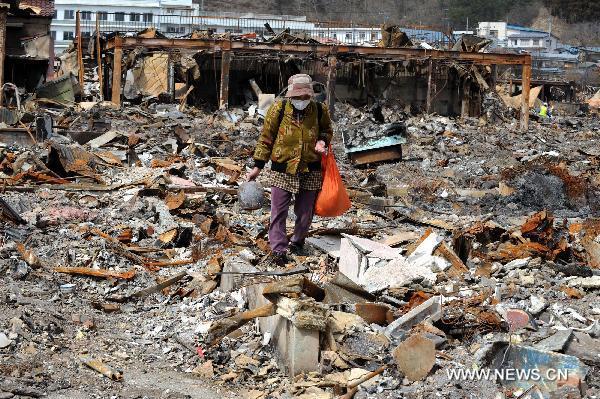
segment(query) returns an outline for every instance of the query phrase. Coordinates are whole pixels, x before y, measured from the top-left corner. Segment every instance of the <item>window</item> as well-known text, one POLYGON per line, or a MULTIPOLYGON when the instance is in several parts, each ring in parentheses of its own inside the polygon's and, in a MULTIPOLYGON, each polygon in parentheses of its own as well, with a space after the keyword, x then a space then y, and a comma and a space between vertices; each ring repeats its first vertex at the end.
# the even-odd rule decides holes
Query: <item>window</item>
MULTIPOLYGON (((181 26, 168 26, 167 29, 167 33, 185 34, 185 27, 181 26)), ((226 28, 226 32, 229 33, 235 33, 234 31, 230 29, 228 31, 226 28)))
POLYGON ((58 17, 58 11, 55 9, 53 12, 53 19, 57 19, 58 17))
POLYGON ((351 40, 352 38, 352 33, 350 32, 346 32, 345 37, 346 39, 351 40))
POLYGON ((366 38, 366 34, 365 32, 361 32, 360 34, 360 38, 361 40, 365 40, 366 38))
POLYGON ((518 44, 518 40, 517 39, 513 39, 515 40, 512 40, 512 44, 515 46, 519 45, 518 44))
POLYGON ((83 31, 85 32, 82 32, 82 38, 90 38, 91 36, 91 32, 87 31, 83 31))
POLYGON ((108 13, 106 12, 99 12, 98 15, 98 20, 104 21, 108 20, 108 13))
POLYGON ((56 40, 56 31, 52 31, 51 30, 50 35, 52 39, 52 40, 56 40))
POLYGON ((117 12, 114 14, 115 20, 120 22, 125 21, 125 13, 121 12, 117 12))
POLYGON ((72 31, 64 31, 63 34, 63 40, 73 40, 74 38, 74 32, 72 31))
POLYGON ((373 41, 377 40, 377 32, 371 32, 371 41, 373 41))
POLYGON ((325 37, 325 32, 321 31, 319 32, 318 33, 318 37, 323 38, 325 37))
POLYGON ((130 13, 130 21, 135 22, 139 22, 140 20, 140 14, 138 13, 130 13))
POLYGON ((495 37, 497 38, 498 36, 498 30, 490 30, 490 36, 495 37))
POLYGON ((83 20, 91 20, 91 12, 89 11, 83 11, 80 13, 82 21, 83 20))
POLYGON ((533 39, 532 42, 533 46, 539 46, 540 44, 540 40, 538 39, 533 39))
POLYGON ((63 17, 66 20, 70 19, 74 19, 75 18, 75 14, 74 10, 64 10, 63 17))
POLYGON ((143 16, 143 21, 146 22, 152 22, 153 20, 153 14, 151 13, 144 13, 143 16))
POLYGON ((173 14, 175 13, 175 9, 171 8, 167 8, 167 11, 166 9, 167 14, 173 14))

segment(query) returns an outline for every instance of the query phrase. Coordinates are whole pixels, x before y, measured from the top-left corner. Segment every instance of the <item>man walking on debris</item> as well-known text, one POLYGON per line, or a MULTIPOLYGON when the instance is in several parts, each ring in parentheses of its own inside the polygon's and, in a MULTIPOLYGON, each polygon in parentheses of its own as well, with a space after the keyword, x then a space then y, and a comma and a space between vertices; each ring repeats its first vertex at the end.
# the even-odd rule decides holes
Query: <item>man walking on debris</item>
POLYGON ((313 100, 314 94, 312 78, 305 74, 298 74, 289 78, 286 99, 273 104, 266 115, 263 129, 254 154, 254 167, 247 177, 248 181, 255 180, 267 162, 271 160, 271 169, 268 176, 271 187, 271 219, 269 231, 269 241, 272 252, 272 262, 283 267, 288 261, 288 251, 301 256, 304 252, 304 240, 312 222, 315 201, 322 184, 321 155, 325 153, 333 134, 329 112, 326 106, 313 100), (294 234, 289 242, 286 233, 286 221, 292 196, 295 195, 294 211, 296 216, 294 234))

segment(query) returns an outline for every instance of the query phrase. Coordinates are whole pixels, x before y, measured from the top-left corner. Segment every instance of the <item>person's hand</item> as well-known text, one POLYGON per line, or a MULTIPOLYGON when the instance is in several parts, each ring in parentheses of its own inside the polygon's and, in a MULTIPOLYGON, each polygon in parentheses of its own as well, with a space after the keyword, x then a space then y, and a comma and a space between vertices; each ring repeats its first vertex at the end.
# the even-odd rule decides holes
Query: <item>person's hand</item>
POLYGON ((246 179, 246 181, 251 182, 249 181, 254 181, 259 175, 261 171, 261 169, 257 167, 255 167, 247 174, 246 179))
POLYGON ((326 152, 326 143, 322 140, 320 140, 316 142, 315 151, 320 154, 325 154, 326 152))

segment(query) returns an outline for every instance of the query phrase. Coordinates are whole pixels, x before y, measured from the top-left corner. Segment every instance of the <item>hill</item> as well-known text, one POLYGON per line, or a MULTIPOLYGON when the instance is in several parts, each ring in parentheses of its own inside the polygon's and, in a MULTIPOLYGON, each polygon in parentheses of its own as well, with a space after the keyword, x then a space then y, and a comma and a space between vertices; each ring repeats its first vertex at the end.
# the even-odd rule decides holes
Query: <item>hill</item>
POLYGON ((208 11, 268 13, 266 14, 306 15, 309 19, 318 20, 352 21, 379 24, 385 22, 392 22, 404 25, 425 25, 456 29, 473 28, 480 21, 506 21, 510 23, 534 27, 545 30, 551 29, 562 41, 575 45, 600 45, 600 1, 574 0, 264 0, 260 1, 244 0, 197 0, 208 11))

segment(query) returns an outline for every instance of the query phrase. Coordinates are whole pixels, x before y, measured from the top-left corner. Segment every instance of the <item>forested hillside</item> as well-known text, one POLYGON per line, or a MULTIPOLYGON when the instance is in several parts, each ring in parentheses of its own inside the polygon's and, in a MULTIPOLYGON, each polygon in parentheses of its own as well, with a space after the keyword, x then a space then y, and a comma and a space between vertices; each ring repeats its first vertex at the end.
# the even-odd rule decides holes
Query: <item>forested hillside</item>
POLYGON ((538 28, 546 30, 553 26, 560 26, 561 38, 579 45, 600 45, 600 0, 264 0, 260 1, 250 0, 195 0, 204 4, 204 9, 212 11, 235 11, 295 15, 307 15, 310 19, 351 21, 373 23, 394 22, 407 25, 427 25, 455 29, 473 28, 480 21, 502 21, 529 26, 535 23, 538 28))

